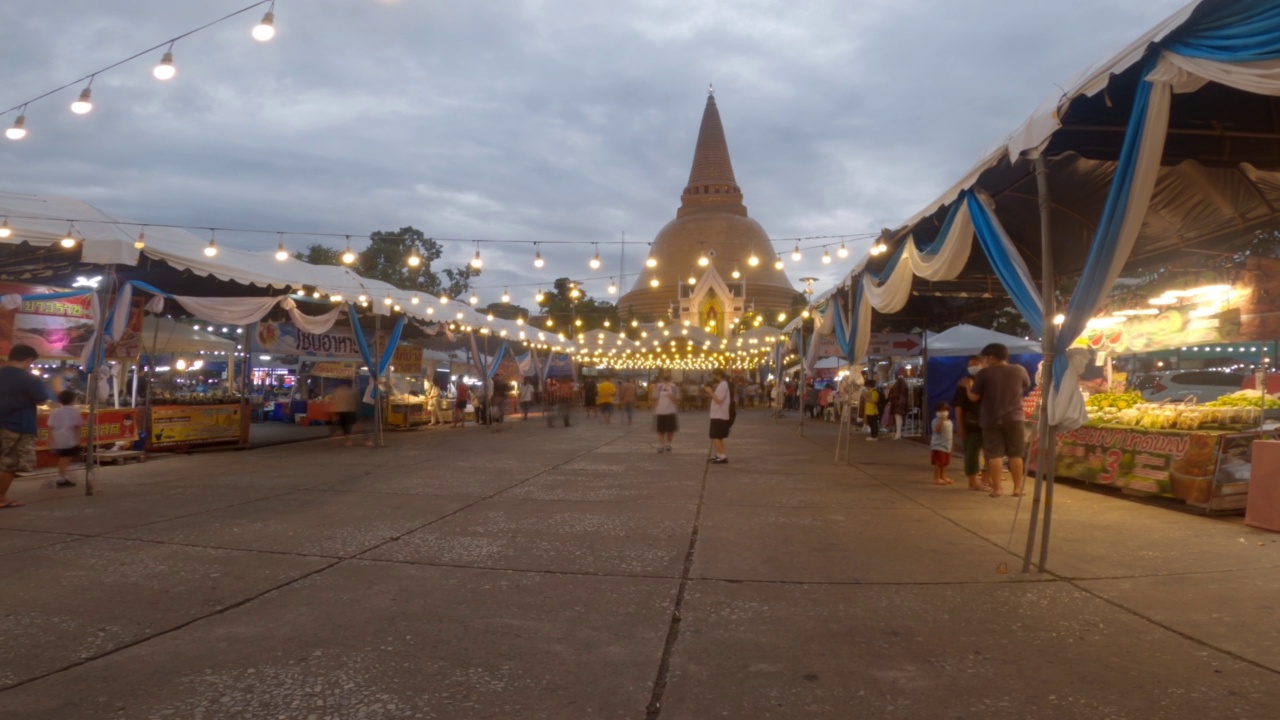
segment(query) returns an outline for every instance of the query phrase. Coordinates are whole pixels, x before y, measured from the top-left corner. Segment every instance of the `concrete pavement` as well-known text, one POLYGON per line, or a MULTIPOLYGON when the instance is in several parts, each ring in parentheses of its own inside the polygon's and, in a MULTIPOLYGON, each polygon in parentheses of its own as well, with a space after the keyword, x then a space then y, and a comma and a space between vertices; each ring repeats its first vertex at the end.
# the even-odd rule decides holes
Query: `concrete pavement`
POLYGON ((907 442, 854 443, 854 466, 833 465, 834 426, 775 422, 760 412, 743 412, 730 440, 730 465, 707 466, 704 416, 684 414, 675 453, 658 454, 647 424, 603 427, 578 416, 572 429, 509 421, 498 433, 479 428, 388 434, 388 447, 377 451, 311 442, 251 451, 166 458, 102 471, 103 494, 89 498, 19 479, 13 494, 32 504, 0 515, 0 717, 70 720, 85 718, 664 718, 1251 718, 1280 716, 1280 627, 1273 621, 1280 590, 1280 538, 1231 520, 1211 519, 1060 486, 1050 573, 1021 576, 1006 543, 1022 549, 1027 503, 1014 526, 1016 500, 931 485, 926 449, 907 442))

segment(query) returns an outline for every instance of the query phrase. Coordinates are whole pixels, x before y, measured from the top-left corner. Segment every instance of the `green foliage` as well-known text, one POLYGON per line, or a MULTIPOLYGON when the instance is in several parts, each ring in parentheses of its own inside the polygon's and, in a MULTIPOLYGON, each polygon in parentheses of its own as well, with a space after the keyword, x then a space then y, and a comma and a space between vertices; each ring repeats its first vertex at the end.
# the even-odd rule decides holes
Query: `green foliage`
POLYGON ((554 324, 552 330, 568 334, 607 327, 604 322, 609 322, 608 329, 617 331, 621 325, 617 306, 612 303, 597 300, 589 296, 575 283, 566 276, 555 280, 550 291, 545 292, 544 299, 539 305, 542 314, 552 319, 554 324), (582 320, 582 325, 576 324, 576 320, 582 320))
MULTIPOLYGON (((395 231, 374 231, 369 237, 369 245, 358 253, 353 269, 364 277, 382 281, 404 290, 415 290, 431 295, 447 294, 451 297, 461 296, 469 290, 471 280, 481 272, 469 266, 443 268, 438 272, 432 269, 433 263, 442 257, 443 251, 439 243, 412 226, 407 226, 395 231), (406 263, 413 253, 422 260, 415 269, 406 263)), ((345 248, 336 248, 313 243, 302 252, 296 253, 296 257, 308 263, 326 265, 342 265, 341 258, 345 248)))

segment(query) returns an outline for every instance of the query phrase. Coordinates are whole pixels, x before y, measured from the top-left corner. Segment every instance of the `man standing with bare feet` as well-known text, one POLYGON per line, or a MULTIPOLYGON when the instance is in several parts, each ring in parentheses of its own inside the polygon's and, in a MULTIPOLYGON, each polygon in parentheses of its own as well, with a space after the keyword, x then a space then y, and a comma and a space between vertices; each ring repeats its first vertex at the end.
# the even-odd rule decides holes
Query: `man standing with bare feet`
POLYGON ((1025 418, 1022 402, 1031 385, 1029 376, 1022 366, 1008 364, 1009 349, 1003 344, 991 343, 980 352, 987 366, 979 371, 967 393, 973 402, 980 402, 980 421, 984 451, 988 464, 988 482, 992 488, 991 497, 999 497, 1002 493, 1003 459, 1007 457, 1009 470, 1013 483, 1013 496, 1022 496, 1024 492, 1024 460, 1026 447, 1025 418))
POLYGON ((50 394, 41 380, 33 375, 30 368, 38 356, 36 349, 22 344, 11 347, 8 356, 8 362, 0 366, 0 509, 23 507, 24 502, 8 499, 7 493, 17 472, 35 469, 35 439, 37 431, 37 407, 50 398, 50 394))

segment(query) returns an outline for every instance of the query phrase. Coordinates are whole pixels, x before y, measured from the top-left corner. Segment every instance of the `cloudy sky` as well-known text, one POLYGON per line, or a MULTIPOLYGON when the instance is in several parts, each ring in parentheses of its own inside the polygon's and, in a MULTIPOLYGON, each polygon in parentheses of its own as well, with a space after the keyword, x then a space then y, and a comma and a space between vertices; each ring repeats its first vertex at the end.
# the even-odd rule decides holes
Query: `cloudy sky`
MULTIPOLYGON (((173 48, 178 77, 165 84, 150 77, 162 49, 102 75, 93 82, 94 112, 78 117, 66 110, 79 88, 67 89, 26 109, 29 136, 20 143, 0 139, 1 188, 9 191, 73 196, 117 215, 147 223, 361 234, 413 224, 435 238, 615 242, 623 231, 632 243, 627 272, 639 271, 644 246, 673 215, 687 177, 708 83, 714 83, 737 176, 750 211, 774 238, 860 234, 899 224, 952 184, 977 158, 1077 73, 1125 44, 1183 5, 1185 0, 653 0, 277 0, 275 40, 261 45, 248 37, 263 7, 181 41, 173 48)), ((252 0, 43 0, 0 4, 1 109, 10 107, 249 4, 252 0)), ((527 246, 482 246, 488 263, 477 285, 493 295, 526 283, 544 283, 559 276, 589 277, 590 246, 544 247, 548 267, 534 272, 527 246)), ((814 251, 788 273, 834 279, 854 261, 825 268, 814 251)), ((275 236, 218 235, 221 243, 274 249, 275 236)), ((460 265, 475 251, 471 243, 451 243, 445 257, 460 265)), ((602 247, 615 273, 618 247, 602 247)), ((290 235, 294 248, 310 242, 304 235, 290 235)), ((588 289, 603 296, 605 280, 588 289)))

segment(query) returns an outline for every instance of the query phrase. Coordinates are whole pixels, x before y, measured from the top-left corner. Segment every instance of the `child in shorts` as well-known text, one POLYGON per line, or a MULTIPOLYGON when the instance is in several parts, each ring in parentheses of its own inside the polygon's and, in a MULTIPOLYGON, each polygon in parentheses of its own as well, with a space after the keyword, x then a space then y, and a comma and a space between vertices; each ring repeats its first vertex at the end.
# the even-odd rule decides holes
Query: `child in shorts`
POLYGON ((934 485, 948 485, 954 482, 946 476, 946 469, 950 462, 952 449, 953 431, 953 424, 950 418, 950 406, 943 401, 935 407, 935 418, 932 423, 931 446, 931 463, 934 468, 934 485))
POLYGON ((73 391, 65 390, 56 395, 60 406, 50 413, 48 424, 51 431, 51 448, 57 459, 58 478, 56 485, 61 488, 75 487, 76 483, 68 478, 67 474, 71 463, 78 455, 81 441, 81 429, 85 423, 78 407, 74 404, 76 397, 73 391))

